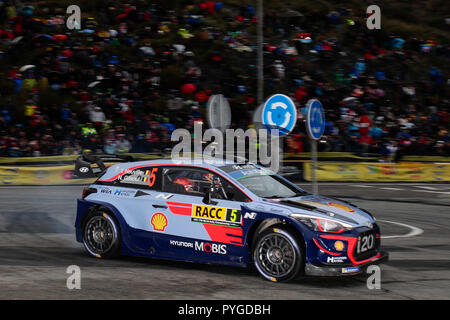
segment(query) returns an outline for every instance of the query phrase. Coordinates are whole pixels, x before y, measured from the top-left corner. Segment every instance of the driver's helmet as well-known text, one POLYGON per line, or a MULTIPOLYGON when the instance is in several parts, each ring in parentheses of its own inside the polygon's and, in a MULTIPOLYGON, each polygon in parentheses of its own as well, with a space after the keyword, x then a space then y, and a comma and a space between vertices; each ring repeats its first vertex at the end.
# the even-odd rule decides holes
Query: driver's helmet
POLYGON ((214 174, 210 173, 206 173, 202 175, 204 176, 202 177, 204 181, 213 181, 214 174))
POLYGON ((213 186, 219 187, 220 185, 221 187, 221 181, 219 177, 214 175, 212 178, 212 182, 213 186))

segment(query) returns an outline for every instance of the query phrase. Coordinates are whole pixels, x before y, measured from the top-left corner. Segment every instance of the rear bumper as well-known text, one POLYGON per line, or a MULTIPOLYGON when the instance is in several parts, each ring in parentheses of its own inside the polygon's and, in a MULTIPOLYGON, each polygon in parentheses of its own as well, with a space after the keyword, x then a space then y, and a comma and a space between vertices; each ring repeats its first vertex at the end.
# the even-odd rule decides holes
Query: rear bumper
POLYGON ((387 252, 381 251, 379 256, 371 260, 361 264, 355 265, 341 265, 331 266, 327 265, 305 264, 305 274, 313 276, 346 276, 360 274, 366 271, 367 268, 371 265, 375 265, 384 262, 388 261, 389 254, 387 252))

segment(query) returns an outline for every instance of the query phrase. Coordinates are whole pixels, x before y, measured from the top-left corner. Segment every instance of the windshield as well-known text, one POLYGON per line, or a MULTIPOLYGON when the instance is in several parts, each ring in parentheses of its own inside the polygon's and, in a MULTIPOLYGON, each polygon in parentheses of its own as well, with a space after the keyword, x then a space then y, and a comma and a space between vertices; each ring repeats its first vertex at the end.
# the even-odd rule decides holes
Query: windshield
POLYGON ((253 176, 243 177, 237 180, 247 188, 255 194, 260 197, 265 198, 287 198, 304 195, 306 194, 306 192, 289 183, 278 176, 274 175, 259 175, 257 176, 253 176))

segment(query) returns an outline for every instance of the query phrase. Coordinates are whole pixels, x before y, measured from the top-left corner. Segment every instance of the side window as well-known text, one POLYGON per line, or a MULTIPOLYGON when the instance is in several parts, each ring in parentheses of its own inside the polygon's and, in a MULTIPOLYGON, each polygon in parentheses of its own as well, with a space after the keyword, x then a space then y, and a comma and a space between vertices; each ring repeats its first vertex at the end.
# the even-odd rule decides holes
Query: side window
POLYGON ((203 170, 185 168, 179 167, 173 168, 162 168, 162 186, 163 192, 177 193, 182 194, 197 196, 203 196, 207 188, 209 188, 211 184, 207 177, 207 172, 203 170))
MULTIPOLYGON (((249 202, 250 200, 244 193, 235 186, 222 177, 221 179, 221 185, 222 185, 226 195, 226 200, 236 201, 243 202, 249 202)), ((214 198, 214 195, 211 196, 214 198)))
POLYGON ((162 188, 164 192, 183 194, 203 197, 208 189, 211 193, 211 197, 215 199, 219 199, 245 202, 249 201, 248 197, 226 179, 216 174, 206 170, 183 168, 177 167, 179 168, 164 168, 162 171, 162 188))
POLYGON ((146 189, 161 190, 161 167, 143 167, 128 171, 118 176, 114 182, 114 185, 118 185, 126 187, 130 187, 146 189))

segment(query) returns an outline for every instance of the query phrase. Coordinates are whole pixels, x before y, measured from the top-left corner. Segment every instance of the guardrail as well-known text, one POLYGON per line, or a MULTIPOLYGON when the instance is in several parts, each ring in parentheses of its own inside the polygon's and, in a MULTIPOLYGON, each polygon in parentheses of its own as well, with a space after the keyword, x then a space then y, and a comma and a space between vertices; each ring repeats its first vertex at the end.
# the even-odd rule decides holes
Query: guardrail
MULTIPOLYGON (((352 181, 375 182, 450 182, 450 158, 429 156, 423 157, 407 156, 404 158, 412 161, 410 162, 405 161, 398 163, 376 162, 380 159, 376 157, 370 157, 370 161, 360 162, 368 157, 361 157, 346 153, 319 153, 319 160, 317 174, 318 181, 352 181), (351 161, 337 161, 334 159, 345 159, 351 157, 351 161), (412 162, 421 158, 420 162, 412 162)), ((68 156, 35 157, 25 158, 0 158, 0 185, 58 185, 91 184, 96 178, 79 178, 73 174, 74 163, 78 155, 68 156)), ((291 177, 299 181, 311 181, 311 166, 308 153, 300 154, 284 154, 282 170, 286 173, 287 178, 291 177)), ((130 154, 136 159, 153 159, 165 157, 170 159, 170 155, 164 156, 153 154, 130 154)))

